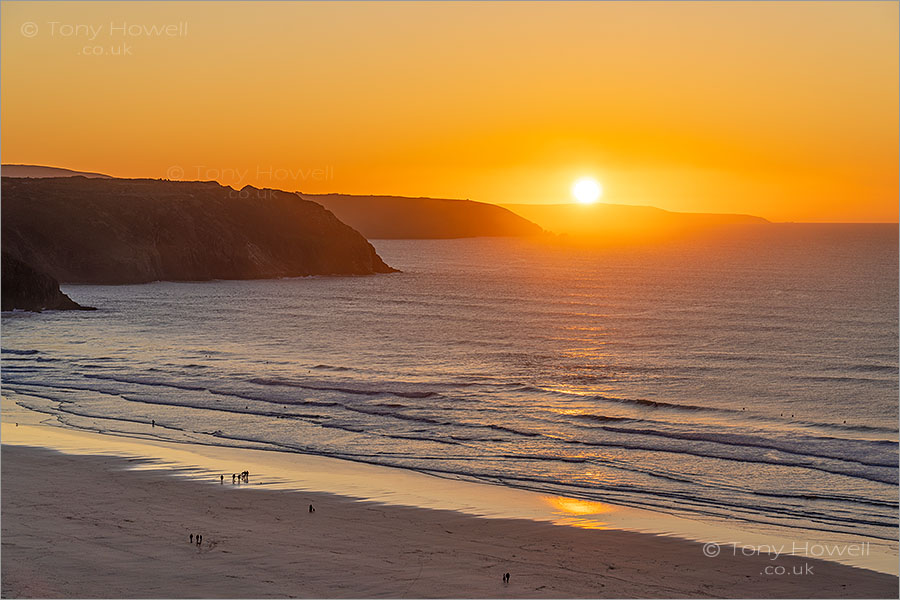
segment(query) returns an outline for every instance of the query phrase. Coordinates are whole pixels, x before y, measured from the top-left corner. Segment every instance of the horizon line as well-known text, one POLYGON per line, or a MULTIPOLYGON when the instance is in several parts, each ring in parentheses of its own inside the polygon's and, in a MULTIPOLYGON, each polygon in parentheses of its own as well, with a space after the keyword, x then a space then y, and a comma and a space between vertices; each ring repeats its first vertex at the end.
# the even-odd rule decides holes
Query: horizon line
MULTIPOLYGON (((122 179, 141 179, 193 183, 208 183, 213 182, 221 186, 230 188, 236 191, 249 187, 262 190, 267 189, 306 196, 327 196, 331 195, 382 198, 392 198, 470 202, 493 205, 510 210, 507 206, 578 206, 587 209, 596 206, 619 206, 641 208, 649 208, 675 214, 698 215, 722 215, 745 216, 763 219, 769 224, 876 225, 900 225, 900 215, 897 220, 881 221, 776 221, 764 216, 746 212, 694 212, 668 209, 649 204, 637 204, 610 202, 599 200, 591 204, 584 204, 576 202, 498 202, 478 200, 467 198, 449 198, 433 196, 414 196, 384 193, 350 193, 334 191, 309 193, 298 190, 289 190, 271 187, 259 187, 249 184, 237 188, 214 179, 201 180, 170 179, 163 177, 124 177, 97 171, 29 163, 1 163, 0 167, 32 167, 62 170, 93 175, 99 175, 103 178, 122 179)), ((29 177, 4 176, 0 171, 0 176, 14 178, 35 178, 29 177)))

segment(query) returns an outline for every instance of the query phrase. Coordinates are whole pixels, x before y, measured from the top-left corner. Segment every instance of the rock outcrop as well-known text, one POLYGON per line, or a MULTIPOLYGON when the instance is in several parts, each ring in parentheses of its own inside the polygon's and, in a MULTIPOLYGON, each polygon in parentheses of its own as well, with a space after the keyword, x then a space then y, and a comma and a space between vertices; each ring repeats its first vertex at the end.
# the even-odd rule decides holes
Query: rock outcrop
POLYGON ((0 283, 1 296, 0 303, 3 311, 19 309, 31 311, 54 310, 94 310, 93 308, 81 306, 60 291, 58 282, 52 277, 35 269, 6 252, 2 252, 2 263, 0 269, 2 276, 0 283))

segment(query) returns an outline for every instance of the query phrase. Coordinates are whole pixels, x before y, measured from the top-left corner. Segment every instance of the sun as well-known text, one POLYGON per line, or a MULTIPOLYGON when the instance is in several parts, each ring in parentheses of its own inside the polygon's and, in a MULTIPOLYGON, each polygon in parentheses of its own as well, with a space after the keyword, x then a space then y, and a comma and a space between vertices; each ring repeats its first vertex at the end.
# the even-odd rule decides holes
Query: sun
POLYGON ((590 177, 583 177, 574 182, 571 190, 574 197, 580 204, 593 204, 602 194, 602 188, 596 180, 590 177))

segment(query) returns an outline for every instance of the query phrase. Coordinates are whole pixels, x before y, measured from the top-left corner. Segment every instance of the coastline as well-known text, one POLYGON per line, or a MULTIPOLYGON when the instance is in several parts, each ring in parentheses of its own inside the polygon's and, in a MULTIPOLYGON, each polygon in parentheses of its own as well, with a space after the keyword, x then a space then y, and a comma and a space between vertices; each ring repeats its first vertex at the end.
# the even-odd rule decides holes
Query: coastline
POLYGON ((43 449, 4 444, 2 448, 3 496, 3 597, 717 597, 763 597, 884 598, 897 596, 897 577, 819 560, 785 556, 774 560, 764 555, 704 557, 699 544, 667 537, 616 530, 592 530, 517 519, 484 519, 451 511, 393 506, 324 493, 242 489, 172 477, 157 469, 134 471, 133 461, 111 456, 74 456, 43 449), (192 532, 204 535, 200 546, 188 541, 192 532), (501 581, 504 572, 512 573, 509 585, 501 581), (781 576, 765 571, 782 568, 781 576))
POLYGON ((201 447, 102 435, 39 424, 46 416, 15 409, 6 401, 2 426, 3 518, 3 596, 158 597, 403 597, 810 597, 895 597, 897 576, 801 556, 754 554, 723 544, 717 557, 705 556, 703 544, 670 536, 622 530, 615 525, 649 517, 644 511, 529 492, 326 458, 233 448, 201 447), (242 469, 250 470, 250 484, 219 484, 219 474, 242 469), (284 470, 285 478, 266 471, 289 462, 299 464, 306 481, 297 480, 299 471, 284 470), (190 546, 186 537, 194 530, 205 531, 203 547, 190 546), (500 575, 511 572, 511 583, 504 586, 500 575), (310 502, 318 508, 315 514, 305 512, 310 502))
POLYGON ((738 518, 724 522, 720 517, 673 513, 618 503, 602 502, 490 482, 312 454, 274 451, 264 445, 226 446, 174 441, 157 437, 149 424, 141 433, 83 430, 60 422, 50 414, 20 406, 12 397, 2 396, 2 443, 44 447, 70 454, 128 457, 134 469, 156 469, 205 483, 219 483, 219 476, 248 469, 254 474, 252 489, 274 489, 290 491, 319 491, 392 505, 455 511, 478 517, 522 519, 590 529, 614 529, 672 537, 694 542, 714 542, 734 552, 745 546, 773 549, 898 576, 898 542, 847 534, 744 522, 738 518), (849 551, 865 543, 864 551, 849 551), (807 545, 814 551, 803 551, 807 545))

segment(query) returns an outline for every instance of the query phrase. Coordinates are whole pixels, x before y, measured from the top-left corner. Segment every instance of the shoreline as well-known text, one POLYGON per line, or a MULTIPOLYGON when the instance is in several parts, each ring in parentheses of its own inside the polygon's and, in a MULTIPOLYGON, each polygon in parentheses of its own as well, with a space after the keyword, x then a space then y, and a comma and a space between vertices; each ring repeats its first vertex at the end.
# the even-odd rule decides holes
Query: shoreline
POLYGON ((43 447, 72 454, 128 457, 136 469, 158 469, 197 481, 219 483, 219 475, 249 470, 254 477, 249 489, 320 492, 390 505, 454 511, 477 517, 523 519, 587 529, 614 529, 675 538, 691 542, 714 543, 733 550, 746 546, 768 548, 894 575, 898 575, 898 543, 847 534, 715 519, 577 498, 510 486, 312 454, 280 452, 271 449, 197 444, 157 439, 149 426, 145 437, 83 430, 57 423, 53 415, 25 408, 3 395, 2 443, 43 447), (864 551, 844 551, 865 543, 864 551))
POLYGON ((22 407, 6 395, 2 397, 3 421, 1 425, 3 445, 14 444, 48 448, 70 454, 126 457, 135 469, 154 469, 207 484, 220 482, 219 476, 248 469, 254 475, 250 485, 241 488, 330 493, 349 498, 395 506, 454 511, 475 517, 522 519, 586 529, 620 530, 703 543, 715 543, 728 551, 739 552, 745 546, 784 553, 867 569, 896 576, 898 572, 898 551, 896 542, 845 534, 734 522, 691 515, 686 516, 637 507, 593 501, 503 485, 317 455, 273 451, 269 449, 184 443, 154 438, 150 426, 145 437, 81 430, 58 423, 52 415, 22 407))
MULTIPOLYGON (((666 597, 896 597, 898 578, 893 574, 826 560, 769 552, 772 536, 740 539, 757 550, 747 555, 745 547, 727 541, 727 529, 714 525, 696 539, 722 540, 714 557, 704 544, 664 530, 682 524, 677 517, 636 509, 324 457, 240 448, 204 446, 88 432, 50 424, 54 417, 25 409, 4 397, 2 431, 3 505, 3 596, 84 597, 666 597), (168 566, 178 583, 153 579, 160 567, 134 564, 134 553, 160 561, 191 560, 188 573, 180 561, 168 566), (290 529, 309 516, 328 523, 314 542, 290 529), (207 532, 201 549, 184 541, 198 518, 207 532), (249 469, 250 484, 221 483, 219 476, 249 469), (242 532, 263 532, 251 540, 223 525, 223 520, 239 524, 242 532), (343 576, 360 565, 379 565, 348 580, 343 576), (290 569, 300 565, 306 576, 298 580, 290 569), (502 582, 502 572, 514 574, 509 585, 502 582), (319 509, 314 515, 304 512, 310 502, 319 509), (421 572, 407 573, 409 564, 419 564, 421 572), (90 580, 78 573, 104 573, 90 580), (140 537, 141 551, 132 548, 140 537)), ((896 557, 887 553, 880 561, 896 568, 896 557)))
POLYGON ((726 546, 718 557, 705 556, 701 544, 665 536, 610 529, 568 527, 525 519, 481 518, 456 511, 398 506, 322 492, 271 489, 263 482, 242 485, 202 483, 192 477, 172 477, 170 467, 151 460, 110 455, 72 455, 44 448, 5 443, 2 447, 3 507, 3 596, 70 597, 787 597, 875 598, 896 596, 898 579, 894 576, 826 561, 790 556, 732 554, 726 546), (188 542, 191 533, 203 533, 202 546, 188 542), (509 585, 501 581, 504 572, 512 573, 509 585))

